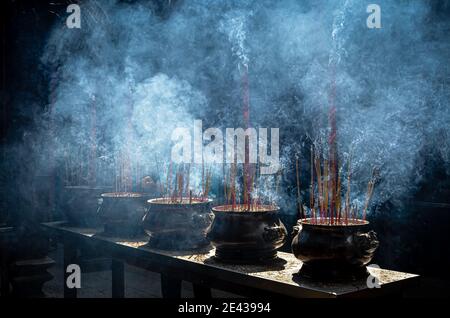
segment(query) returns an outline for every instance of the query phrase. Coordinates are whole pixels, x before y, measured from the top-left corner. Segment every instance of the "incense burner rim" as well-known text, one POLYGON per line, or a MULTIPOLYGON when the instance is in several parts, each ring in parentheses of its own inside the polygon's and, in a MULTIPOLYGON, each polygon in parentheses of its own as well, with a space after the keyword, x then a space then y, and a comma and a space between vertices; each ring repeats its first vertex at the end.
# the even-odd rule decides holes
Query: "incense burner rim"
MULTIPOLYGON (((167 202, 157 202, 160 200, 164 200, 167 198, 155 198, 147 200, 147 204, 149 205, 165 207, 169 206, 172 207, 185 207, 194 206, 198 205, 209 204, 213 202, 213 200, 208 198, 207 199, 203 199, 203 201, 198 201, 190 203, 183 203, 177 202, 173 203, 167 202)), ((189 200, 189 197, 182 197, 183 201, 185 199, 189 200)))
POLYGON ((103 193, 101 194, 101 198, 116 199, 129 199, 142 198, 143 196, 143 194, 138 192, 106 192, 108 193, 103 193), (116 195, 118 194, 130 194, 128 195, 116 195))
MULTIPOLYGON (((356 220, 359 223, 339 224, 332 224, 328 223, 324 224, 318 223, 312 223, 312 221, 316 219, 310 218, 304 218, 297 221, 303 226, 307 227, 324 228, 330 229, 341 228, 351 228, 362 227, 366 227, 370 225, 370 222, 366 220, 358 219, 348 219, 354 221, 356 220)), ((329 220, 329 217, 324 219, 329 220)), ((318 221, 321 218, 317 218, 318 221)))
POLYGON ((280 211, 280 207, 279 207, 275 205, 262 205, 267 209, 263 211, 235 211, 231 209, 229 210, 218 210, 218 208, 223 207, 230 206, 231 208, 231 205, 220 205, 212 208, 211 210, 216 214, 238 215, 247 214, 255 214, 260 215, 270 213, 277 213, 280 211))

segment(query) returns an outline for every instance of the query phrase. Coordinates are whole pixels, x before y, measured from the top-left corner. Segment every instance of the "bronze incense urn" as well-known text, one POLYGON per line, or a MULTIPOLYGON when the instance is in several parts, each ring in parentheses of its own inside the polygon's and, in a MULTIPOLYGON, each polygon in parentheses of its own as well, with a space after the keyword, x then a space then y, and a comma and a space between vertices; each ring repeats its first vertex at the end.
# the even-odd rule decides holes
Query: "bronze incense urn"
POLYGON ((279 208, 274 205, 259 205, 250 209, 246 209, 247 205, 238 205, 233 206, 229 205, 218 206, 211 209, 214 214, 214 219, 208 234, 209 239, 216 248, 215 255, 216 260, 229 263, 244 264, 263 263, 276 259, 277 255, 277 250, 285 243, 287 232, 285 227, 280 220, 278 214, 279 208))
POLYGON ((144 234, 142 227, 142 219, 145 213, 145 198, 141 193, 127 192, 114 192, 110 193, 103 193, 101 196, 102 202, 98 209, 98 214, 103 224, 104 228, 102 235, 112 237, 118 237, 131 238, 140 236, 144 234))
POLYGON ((357 278, 367 275, 366 265, 371 261, 379 244, 376 233, 370 229, 370 225, 368 221, 357 219, 350 219, 345 222, 336 222, 332 224, 326 220, 308 218, 299 220, 297 224, 294 228, 292 246, 292 250, 295 256, 303 262, 299 275, 316 279, 341 279, 357 278))
POLYGON ((100 225, 97 213, 100 198, 102 193, 106 192, 113 187, 101 186, 64 186, 62 207, 69 226, 90 227, 96 227, 100 225))
POLYGON ((209 241, 206 236, 206 232, 211 224, 213 217, 211 210, 211 204, 212 200, 203 198, 177 198, 175 201, 170 198, 155 198, 147 201, 147 211, 142 221, 144 230, 149 236, 148 247, 166 250, 193 250, 203 248, 209 246, 209 241))

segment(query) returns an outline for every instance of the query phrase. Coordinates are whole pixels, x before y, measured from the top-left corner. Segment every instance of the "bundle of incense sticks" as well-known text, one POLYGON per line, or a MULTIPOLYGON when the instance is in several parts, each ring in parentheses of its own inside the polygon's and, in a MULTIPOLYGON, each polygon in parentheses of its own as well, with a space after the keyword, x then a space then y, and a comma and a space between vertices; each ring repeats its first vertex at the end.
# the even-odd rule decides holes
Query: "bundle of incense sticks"
POLYGON ((91 110, 90 117, 91 121, 90 142, 90 151, 88 159, 88 181, 89 185, 93 186, 97 183, 96 176, 96 168, 97 146, 97 134, 96 127, 97 123, 96 104, 96 100, 95 95, 91 97, 92 101, 90 109, 91 110))
POLYGON ((140 190, 137 188, 141 178, 139 170, 133 173, 133 169, 131 159, 128 151, 123 151, 118 154, 115 161, 115 165, 114 169, 115 173, 115 192, 128 192, 140 190), (134 181, 135 186, 133 188, 133 175, 135 175, 135 183, 134 181))
MULTIPOLYGON (((356 204, 351 204, 351 180, 352 176, 351 163, 351 155, 348 160, 347 183, 347 187, 344 202, 342 205, 341 186, 341 170, 337 170, 337 162, 335 168, 333 161, 326 159, 311 146, 311 175, 309 189, 310 196, 309 205, 309 218, 311 218, 312 222, 317 224, 342 225, 354 224, 366 220, 368 208, 372 197, 375 184, 378 177, 378 170, 374 168, 368 184, 365 202, 361 212, 356 204), (336 169, 336 172, 332 169, 336 169)), ((302 202, 300 195, 300 182, 298 163, 297 158, 296 168, 297 172, 298 202, 302 202)), ((299 208, 299 213, 302 218, 306 218, 306 212, 307 208, 304 205, 302 209, 299 208)))
POLYGON ((88 185, 92 186, 95 185, 95 169, 93 170, 91 165, 89 162, 92 154, 90 149, 80 145, 76 151, 71 151, 69 144, 64 153, 64 167, 65 173, 64 182, 66 186, 71 186, 88 185))
POLYGON ((125 116, 126 122, 127 123, 124 134, 124 143, 117 156, 115 183, 116 191, 122 191, 127 192, 135 190, 137 192, 139 187, 140 181, 140 176, 137 170, 135 176, 135 188, 133 189, 133 176, 132 155, 133 151, 130 146, 133 139, 133 130, 132 117, 134 106, 134 102, 132 97, 134 91, 131 81, 129 84, 129 102, 125 116))
POLYGON ((191 189, 190 177, 191 171, 191 164, 184 164, 174 167, 172 162, 170 162, 168 168, 165 186, 161 181, 160 186, 160 190, 162 195, 165 200, 164 203, 179 204, 183 204, 209 200, 208 197, 211 186, 212 172, 212 168, 205 168, 203 163, 201 169, 202 173, 201 190, 196 193, 191 189))
MULTIPOLYGON (((90 130, 89 143, 88 147, 80 146, 73 156, 70 154, 74 151, 66 151, 64 156, 65 170, 65 185, 82 185, 86 184, 92 186, 97 185, 97 174, 107 169, 99 169, 97 172, 97 113, 96 100, 95 95, 92 95, 90 105, 90 130)), ((114 171, 115 179, 114 183, 116 192, 128 192, 134 190, 139 192, 140 188, 141 172, 140 167, 137 163, 133 166, 130 156, 130 151, 128 148, 128 143, 124 143, 126 145, 116 157, 116 161, 114 171)), ((127 132, 131 129, 131 122, 129 119, 129 126, 127 132)))
POLYGON ((297 198, 298 212, 298 217, 302 219, 303 218, 304 218, 303 204, 302 201, 300 183, 300 175, 299 160, 297 155, 296 160, 296 176, 297 188, 297 192, 298 200, 297 198))
MULTIPOLYGON (((223 168, 223 191, 224 195, 223 200, 224 204, 231 207, 231 211, 240 212, 256 212, 261 211, 261 207, 268 204, 274 205, 274 202, 268 202, 267 198, 263 199, 258 188, 258 184, 265 184, 266 188, 268 187, 268 176, 264 181, 262 178, 257 172, 258 168, 249 164, 243 164, 241 170, 237 163, 233 163, 228 166, 224 165, 223 168), (242 187, 237 185, 242 184, 242 187)), ((274 180, 280 180, 278 178, 274 180)))

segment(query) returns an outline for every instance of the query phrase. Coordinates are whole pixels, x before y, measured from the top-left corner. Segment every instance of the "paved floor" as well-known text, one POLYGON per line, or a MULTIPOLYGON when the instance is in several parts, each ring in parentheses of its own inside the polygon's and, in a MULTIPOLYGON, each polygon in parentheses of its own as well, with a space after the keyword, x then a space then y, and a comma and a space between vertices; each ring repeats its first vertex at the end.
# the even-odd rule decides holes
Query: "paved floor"
MULTIPOLYGON (((160 282, 160 275, 157 273, 149 272, 133 266, 125 265, 125 297, 130 298, 156 298, 161 297, 160 282)), ((93 273, 86 273, 81 275, 81 287, 78 291, 78 297, 83 298, 107 298, 111 297, 111 272, 106 270, 93 273)), ((56 261, 56 264, 49 269, 54 278, 45 284, 43 289, 47 297, 55 298, 59 298, 63 297, 63 259, 62 246, 58 245, 56 249, 50 253, 50 257, 56 261)), ((182 290, 182 297, 189 298, 193 297, 192 284, 183 281, 182 290)), ((216 290, 212 290, 213 297, 238 297, 236 295, 216 290)))

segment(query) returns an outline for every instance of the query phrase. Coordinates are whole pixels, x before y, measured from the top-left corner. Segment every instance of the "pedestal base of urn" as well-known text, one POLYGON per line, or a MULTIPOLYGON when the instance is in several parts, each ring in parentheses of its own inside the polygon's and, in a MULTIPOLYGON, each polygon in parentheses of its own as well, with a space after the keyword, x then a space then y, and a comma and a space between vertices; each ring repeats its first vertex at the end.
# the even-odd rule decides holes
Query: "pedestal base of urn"
POLYGON ((145 234, 141 226, 132 225, 124 223, 116 222, 118 223, 110 223, 104 224, 104 230, 100 233, 96 235, 107 237, 128 238, 132 239, 144 236, 145 234))
POLYGON ((216 249, 214 258, 219 262, 235 264, 263 264, 272 262, 277 259, 277 249, 262 249, 250 248, 228 247, 222 247, 218 246, 216 249))
POLYGON ((168 234, 150 234, 150 238, 148 244, 147 242, 146 247, 158 249, 162 250, 177 251, 182 251, 201 250, 205 249, 210 246, 210 241, 205 237, 191 237, 187 236, 183 233, 172 233, 168 234))
POLYGON ((361 267, 360 266, 356 267, 343 266, 327 264, 322 264, 319 263, 315 264, 303 264, 300 270, 297 275, 301 277, 306 278, 322 281, 336 282, 343 281, 347 282, 360 280, 366 278, 370 275, 365 266, 361 267))

